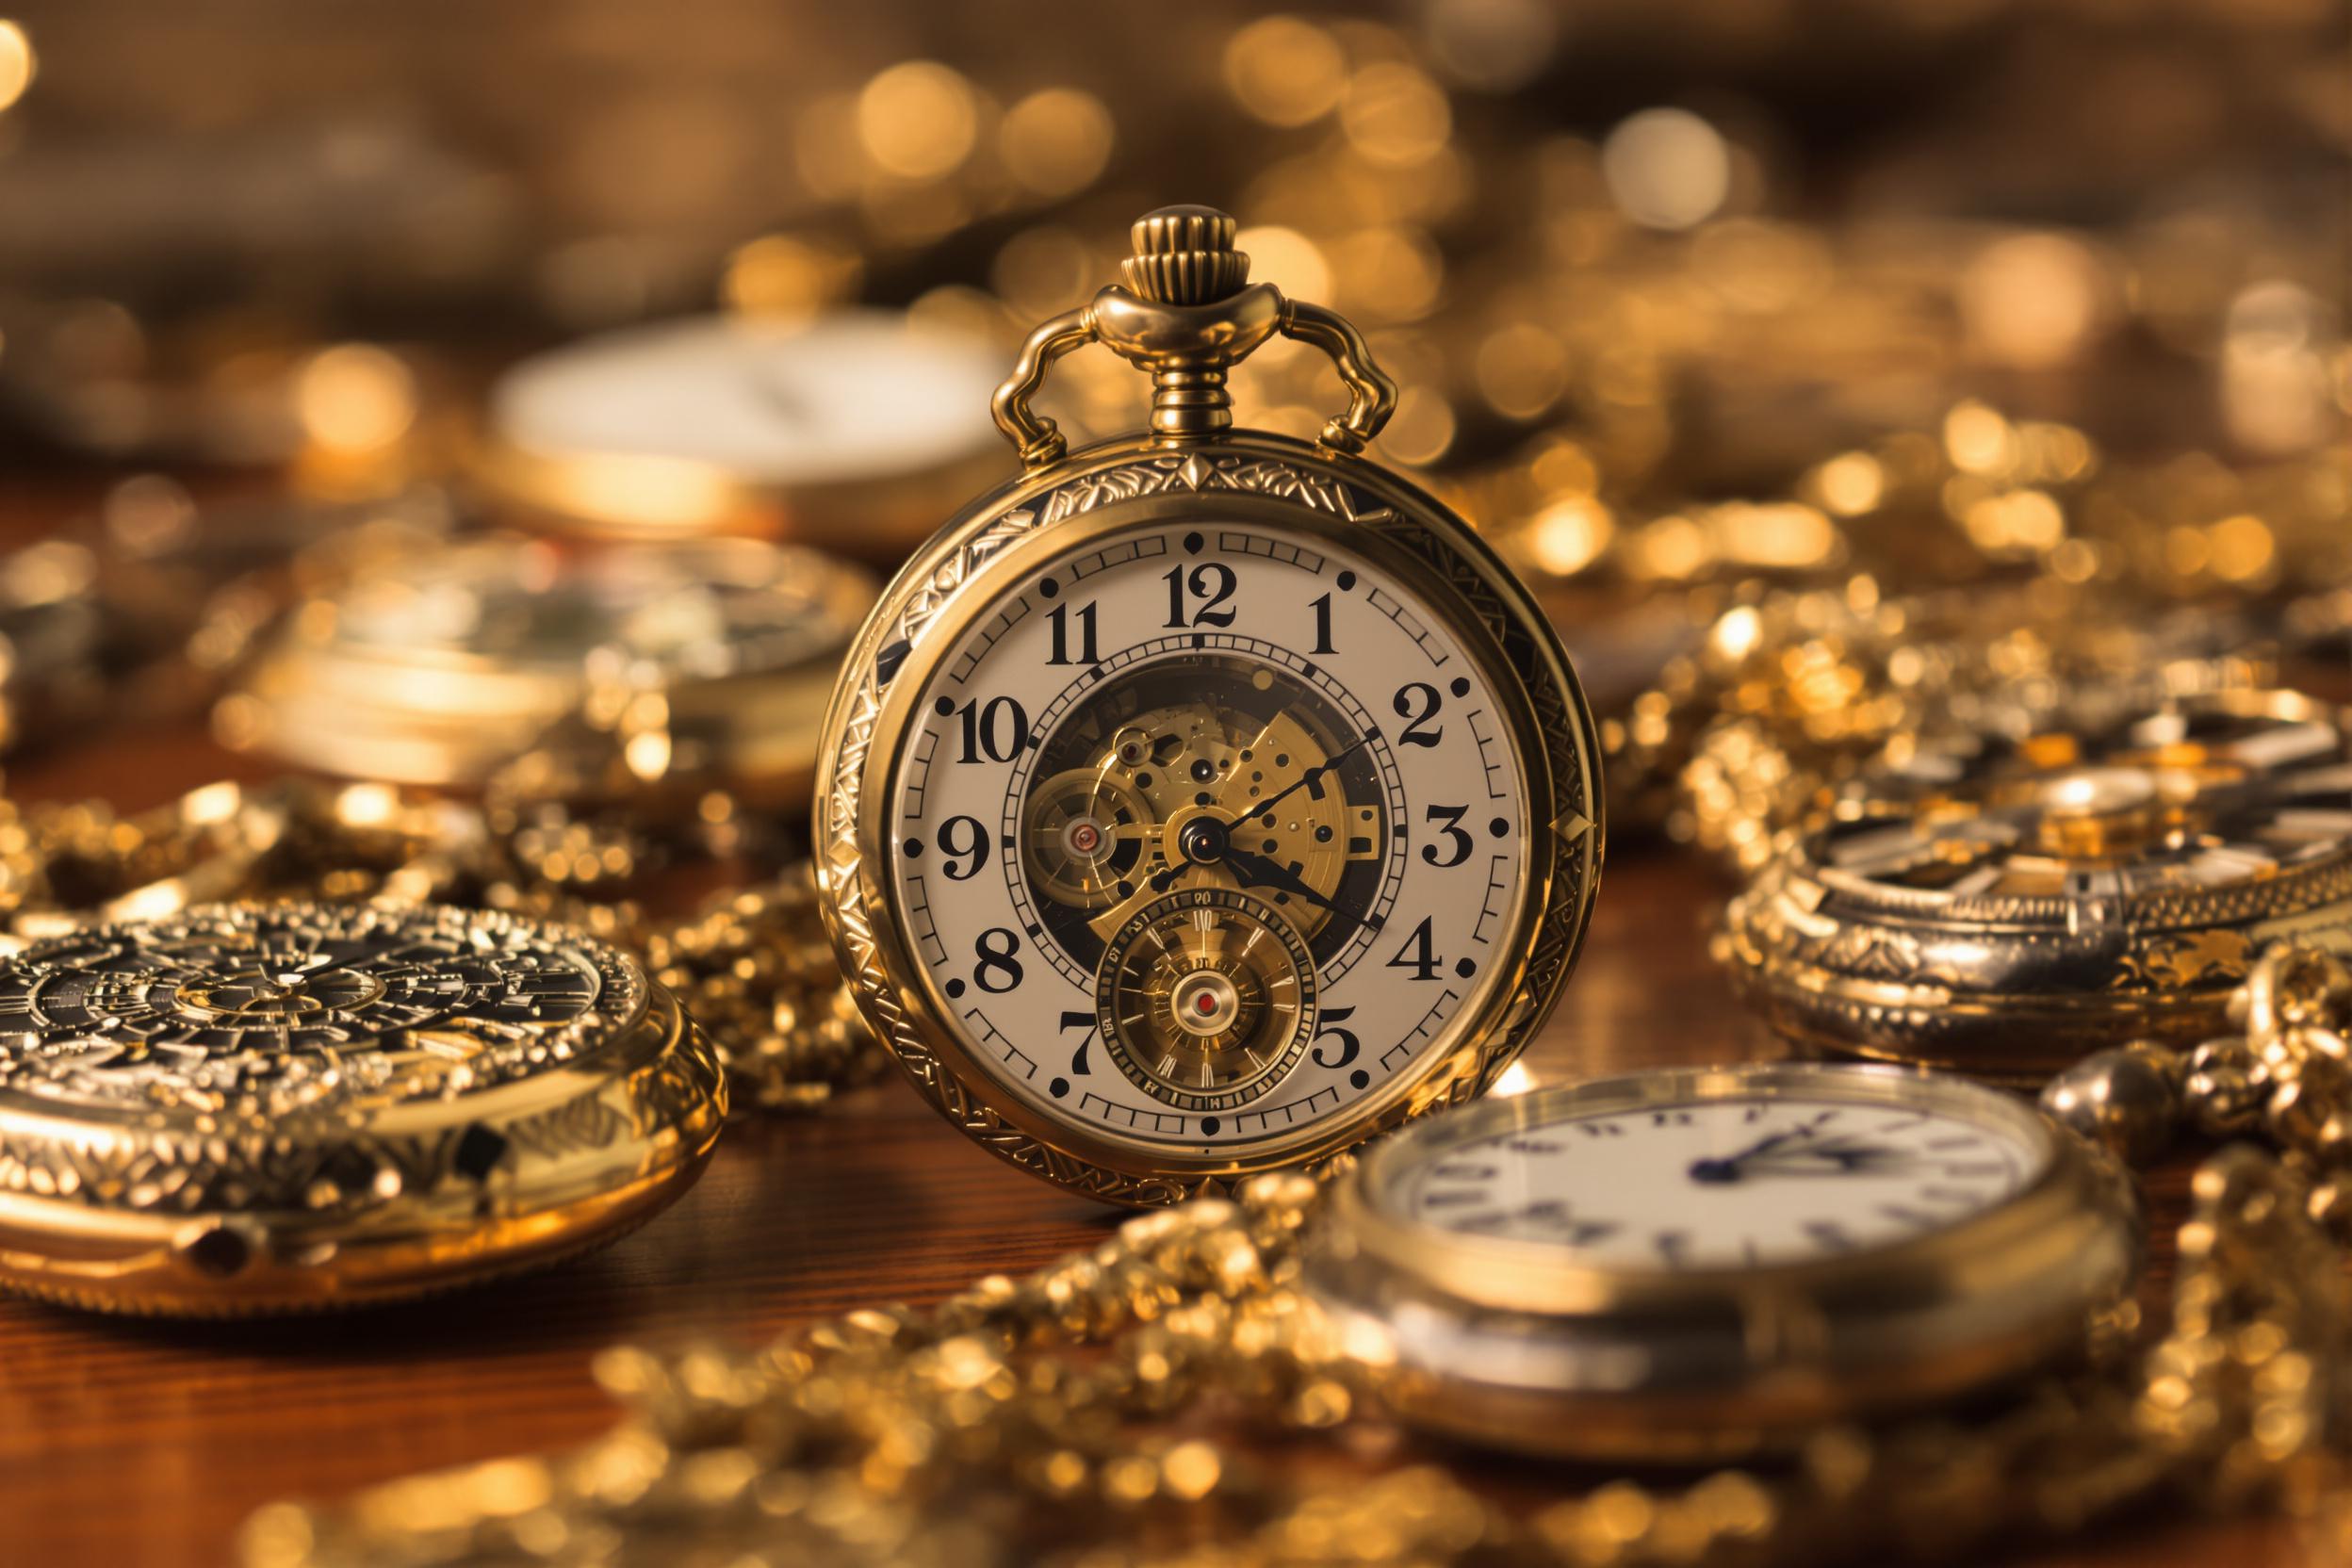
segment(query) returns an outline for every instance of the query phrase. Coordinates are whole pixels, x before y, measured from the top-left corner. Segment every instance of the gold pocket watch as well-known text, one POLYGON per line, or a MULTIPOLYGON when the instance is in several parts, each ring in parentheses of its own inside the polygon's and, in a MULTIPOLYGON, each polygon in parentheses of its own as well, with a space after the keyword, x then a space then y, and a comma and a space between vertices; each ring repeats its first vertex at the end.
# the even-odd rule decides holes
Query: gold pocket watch
POLYGON ((2127 1291, 2139 1262, 2139 1214, 2121 1170, 2023 1101, 1964 1080, 1889 1066, 1778 1064, 1651 1071, 1495 1101, 1438 1119, 1374 1150, 1340 1186, 1303 1276, 1346 1356, 1365 1366, 1393 1407, 1418 1425, 1522 1451, 1609 1461, 1719 1459, 1798 1444, 1825 1425, 1958 1397, 2026 1373, 2082 1344, 2090 1316, 2127 1291))
POLYGON ((2263 945, 2277 939, 2352 951, 2352 731, 2343 711, 2295 693, 2218 691, 2010 737, 1989 730, 1914 742, 1845 787, 1827 821, 1804 833, 1728 906, 1720 947, 1740 985, 1783 1033, 1818 1047, 1947 1066, 2012 1082, 2038 1079, 2091 1051, 2144 1038, 2182 1048, 2227 1031, 2227 1004, 2263 945))
POLYGON ((725 1119, 727 1091, 710 1040, 630 958, 580 934, 497 913, 429 906, 344 906, 297 903, 201 906, 169 918, 90 927, 39 942, 0 963, 0 1286, 68 1304, 112 1312, 207 1316, 327 1309, 412 1297, 554 1262, 613 1239, 665 1208, 698 1176, 725 1119))
MULTIPOLYGON (((341 776, 437 786, 474 787, 534 747, 579 740, 556 726, 583 708, 644 701, 660 713, 658 756, 627 760, 646 782, 687 780, 779 798, 808 787, 817 729, 841 652, 873 598, 866 572, 809 549, 737 537, 580 546, 494 533, 384 564, 300 608, 265 645, 217 714, 216 727, 230 743, 341 776)), ((602 756, 591 746, 578 759, 551 758, 553 771, 596 776, 602 756)))
POLYGON ((1321 1159, 1438 1104, 1478 1095, 1511 1062, 1558 998, 1582 938, 1601 864, 1602 812, 1592 718, 1557 640, 1521 586, 1462 521, 1414 486, 1355 455, 1385 420, 1396 392, 1344 319, 1247 279, 1229 216, 1177 206, 1137 221, 1125 283, 1037 330, 993 404, 1027 471, 953 519, 897 576, 852 648, 825 724, 814 815, 825 915, 864 1011, 921 1090, 968 1135, 1046 1180, 1111 1202, 1163 1203, 1241 1173, 1321 1159), (1352 399, 1315 445, 1230 427, 1227 369, 1278 334, 1330 352, 1352 399), (1028 407, 1054 360, 1099 342, 1153 376, 1151 431, 1067 456, 1057 429, 1028 407))
POLYGON ((509 369, 491 392, 490 433, 472 473, 493 500, 519 510, 531 523, 574 533, 638 537, 766 531, 867 559, 897 560, 926 534, 940 513, 993 471, 992 433, 982 403, 998 376, 995 346, 983 336, 879 309, 837 309, 808 320, 770 321, 752 316, 702 316, 620 330, 551 351, 509 369))

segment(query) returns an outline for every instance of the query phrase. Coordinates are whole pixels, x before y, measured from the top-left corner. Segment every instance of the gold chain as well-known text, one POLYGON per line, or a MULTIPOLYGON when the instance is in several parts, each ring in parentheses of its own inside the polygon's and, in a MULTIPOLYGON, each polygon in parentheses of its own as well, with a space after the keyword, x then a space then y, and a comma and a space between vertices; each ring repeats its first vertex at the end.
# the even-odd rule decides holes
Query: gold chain
MULTIPOLYGON (((1823 1430, 1784 1469, 1719 1471, 1675 1486, 1617 1479, 1560 1501, 1510 1504, 1467 1489, 1438 1465, 1371 1469, 1363 1458, 1282 1449, 1241 1456, 1197 1433, 1210 1418, 1243 1419, 1272 1431, 1330 1429, 1379 1408, 1378 1389, 1336 1347, 1298 1283, 1301 1237, 1316 1217, 1320 1187, 1302 1174, 1256 1178, 1235 1193, 1130 1219, 1111 1240, 1018 1281, 991 1276, 929 1311, 860 1310, 759 1353, 610 1351, 596 1368, 628 1414, 609 1437, 567 1456, 508 1461, 395 1482, 328 1511, 279 1504, 254 1516, 243 1542, 249 1568, 368 1568, 458 1563, 780 1564, 1282 1568, 1344 1563, 1528 1565, 1817 1564, 2071 1531, 2148 1503, 2227 1511, 2284 1507, 2312 1531, 2321 1561, 2352 1552, 2352 1507, 2344 1446, 2352 1413, 2352 1303, 2323 1177, 2338 1145, 2306 1134, 2352 1108, 2339 1069, 2352 994, 2341 962, 2297 952, 2272 954, 2247 990, 2248 1037, 2183 1064, 2176 1119, 2254 1104, 2283 1152, 2228 1147, 2197 1171, 2166 1331, 2142 1350, 2129 1304, 2092 1325, 2083 1366, 2039 1381, 1990 1416, 1823 1430)), ((2089 1119, 2116 1140, 2123 1119, 2089 1119)))
POLYGON ((497 908, 563 921, 634 951, 708 1029, 727 1065, 738 1106, 805 1109, 880 1072, 887 1059, 858 1017, 821 928, 811 869, 798 862, 750 887, 718 892, 684 917, 660 918, 617 893, 675 861, 730 856, 747 830, 727 796, 705 796, 689 830, 656 836, 620 820, 546 803, 490 798, 481 806, 367 784, 344 787, 287 778, 254 790, 228 782, 205 786, 151 811, 122 816, 99 801, 22 804, 0 798, 0 927, 21 941, 95 921, 168 915, 195 903, 252 899, 433 901, 497 908))

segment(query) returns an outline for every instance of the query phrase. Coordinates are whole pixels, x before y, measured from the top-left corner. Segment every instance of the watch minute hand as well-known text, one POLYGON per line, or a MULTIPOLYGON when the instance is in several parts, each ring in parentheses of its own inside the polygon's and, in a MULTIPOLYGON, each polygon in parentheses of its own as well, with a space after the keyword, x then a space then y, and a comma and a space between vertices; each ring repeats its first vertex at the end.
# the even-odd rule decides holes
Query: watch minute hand
POLYGON ((1270 810, 1291 794, 1318 781, 1328 772, 1335 768, 1344 760, 1367 744, 1371 736, 1367 733, 1342 749, 1330 755, 1324 761, 1306 770, 1299 778, 1266 800, 1249 805, 1237 811, 1234 821, 1238 823, 1257 814, 1270 810))

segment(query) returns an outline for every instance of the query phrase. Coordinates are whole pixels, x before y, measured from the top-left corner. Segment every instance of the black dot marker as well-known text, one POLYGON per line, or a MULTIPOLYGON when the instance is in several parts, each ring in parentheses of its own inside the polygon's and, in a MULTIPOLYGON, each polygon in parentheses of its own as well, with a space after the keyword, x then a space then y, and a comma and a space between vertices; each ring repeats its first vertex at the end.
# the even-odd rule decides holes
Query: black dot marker
POLYGON ((1458 976, 1466 980, 1475 974, 1477 967, 1475 961, 1465 957, 1456 962, 1455 969, 1458 976))
POLYGON ((910 838, 904 841, 903 850, 905 855, 911 858, 920 857, 923 848, 923 842, 918 839, 910 838))
POLYGON ((1206 544, 1203 535, 1197 531, 1186 533, 1183 541, 1183 547, 1188 554, 1199 555, 1206 544))
POLYGON ((1489 823, 1490 833, 1494 837, 1500 839, 1508 836, 1510 825, 1507 820, 1497 816, 1489 823))
POLYGON ((1342 570, 1335 579, 1337 587, 1343 592, 1352 591, 1356 584, 1357 580, 1353 571, 1342 570))
POLYGON ((951 697, 943 695, 937 699, 935 710, 939 715, 944 716, 952 714, 955 710, 955 705, 951 697))
POLYGON ((1473 683, 1466 678, 1456 678, 1450 684, 1451 694, 1458 698, 1468 696, 1473 683))
POLYGON ((1369 1073, 1363 1070, 1357 1070, 1351 1073, 1349 1081, 1352 1087, 1360 1091, 1367 1087, 1370 1082, 1369 1073))
POLYGON ((1057 596, 1059 592, 1058 582, 1050 578, 1039 580, 1038 589, 1041 596, 1050 599, 1057 596))
POLYGON ((957 999, 965 992, 965 984, 961 979, 950 978, 943 987, 945 994, 951 999, 957 999))
POLYGON ((1065 1098, 1070 1091, 1070 1086, 1067 1078, 1055 1077, 1049 1083, 1049 1092, 1055 1099, 1065 1098))
POLYGON ((1221 1131, 1221 1119, 1216 1117, 1203 1117, 1201 1125, 1204 1135, 1214 1135, 1221 1131))

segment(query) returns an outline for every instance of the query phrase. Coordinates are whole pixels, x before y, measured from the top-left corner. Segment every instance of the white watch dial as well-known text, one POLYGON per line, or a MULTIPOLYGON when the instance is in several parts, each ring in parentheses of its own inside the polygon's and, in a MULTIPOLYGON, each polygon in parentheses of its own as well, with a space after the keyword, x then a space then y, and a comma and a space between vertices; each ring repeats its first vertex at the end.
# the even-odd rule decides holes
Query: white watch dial
POLYGON ((1272 525, 1202 519, 1150 526, 1082 546, 1018 583, 973 623, 921 690, 890 787, 890 878, 904 924, 941 1013, 970 1054, 1044 1117, 1150 1149, 1239 1154, 1300 1141, 1429 1059, 1494 984, 1508 983, 1530 903, 1528 781, 1490 681, 1442 615, 1369 559, 1272 525))
POLYGON ((1004 367, 1002 351, 978 337, 912 324, 893 312, 841 311, 804 325, 702 316, 614 333, 535 358, 506 374, 493 393, 493 417, 500 436, 530 455, 558 459, 616 454, 667 457, 710 465, 746 483, 781 488, 871 481, 922 472, 966 457, 997 440, 987 409, 1004 367))
POLYGON ((1909 1241, 1983 1214, 2021 1191, 2046 1167, 2050 1148, 2024 1123, 1998 1124, 1936 1110, 1800 1095, 1690 1099, 1682 1102, 1576 1113, 1452 1147, 1396 1172, 1382 1200, 1398 1217, 1446 1231, 1560 1246, 1600 1266, 1661 1269, 1754 1267, 1814 1261, 1909 1241))

